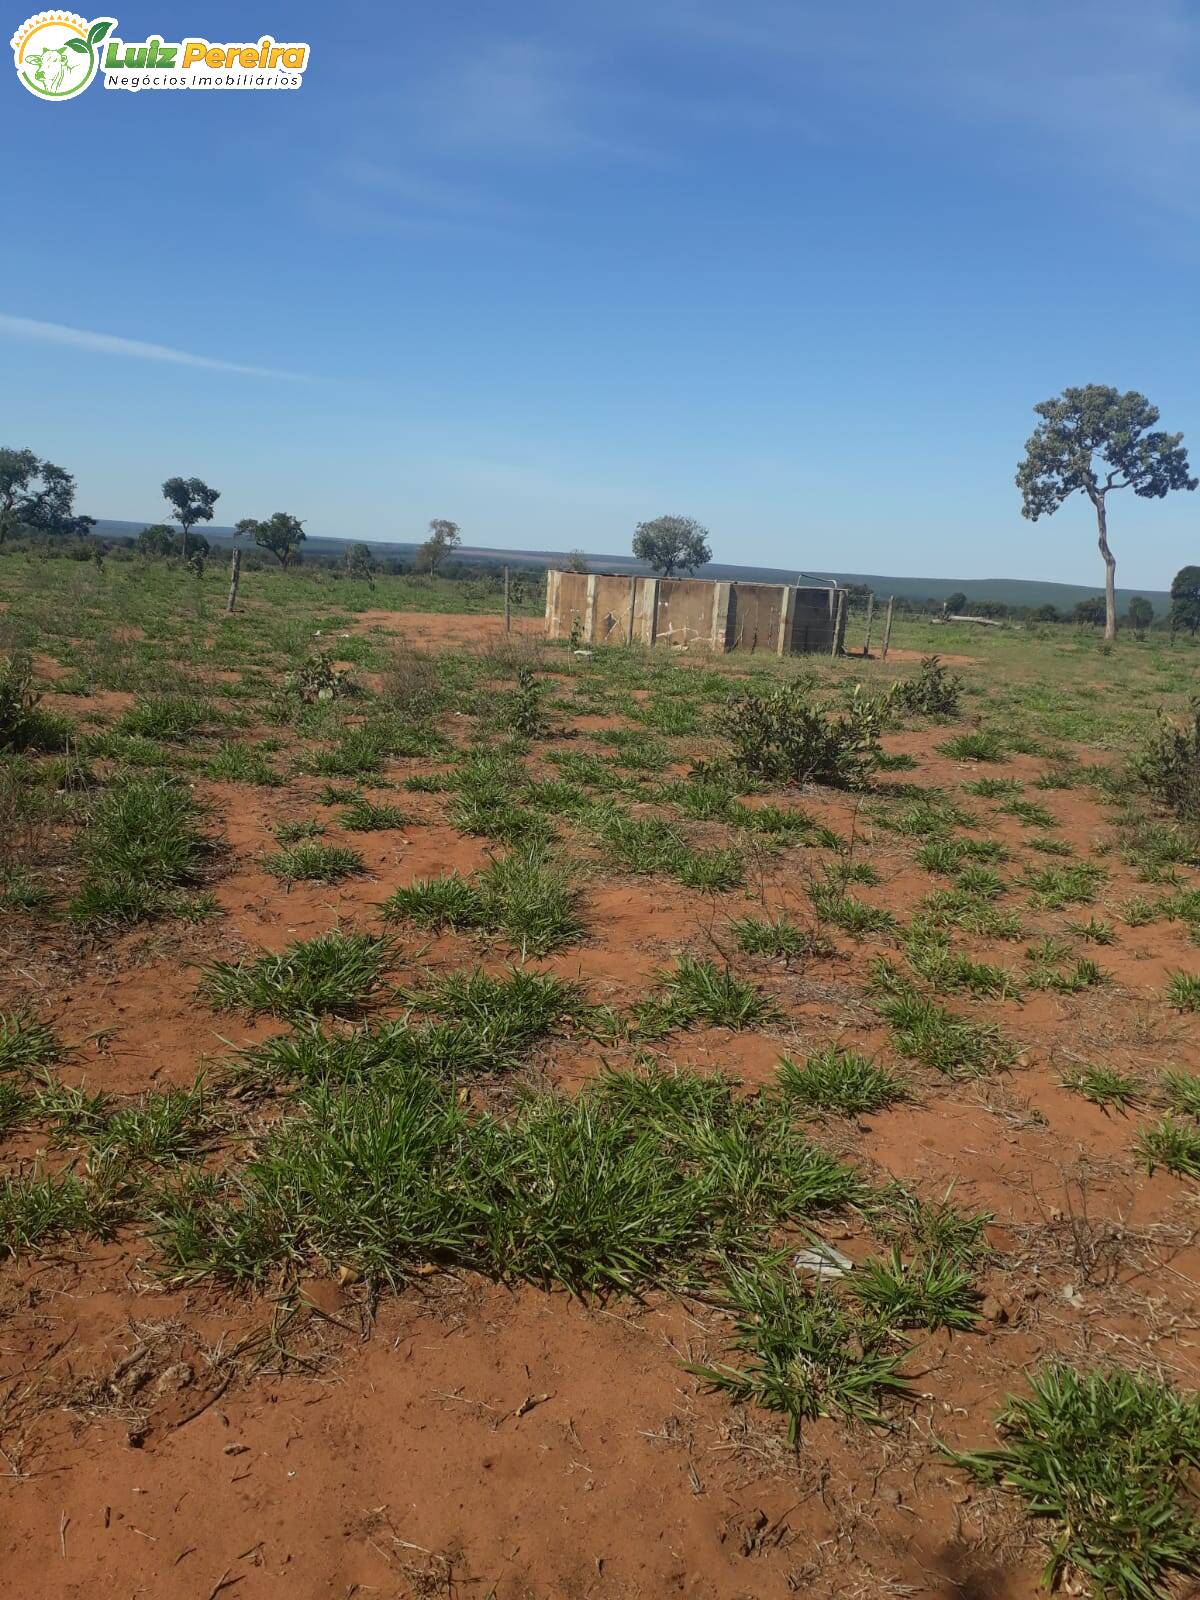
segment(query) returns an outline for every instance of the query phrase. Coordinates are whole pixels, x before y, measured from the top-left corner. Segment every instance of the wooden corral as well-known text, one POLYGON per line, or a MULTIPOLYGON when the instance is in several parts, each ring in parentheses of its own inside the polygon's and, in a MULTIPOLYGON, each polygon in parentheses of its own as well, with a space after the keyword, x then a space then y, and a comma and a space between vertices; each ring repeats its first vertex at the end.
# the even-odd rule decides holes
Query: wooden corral
POLYGON ((803 587, 551 570, 547 574, 546 633, 549 638, 569 638, 574 628, 582 644, 623 643, 667 644, 679 648, 703 647, 716 653, 739 652, 786 654, 831 653, 837 620, 839 591, 823 587, 803 587))

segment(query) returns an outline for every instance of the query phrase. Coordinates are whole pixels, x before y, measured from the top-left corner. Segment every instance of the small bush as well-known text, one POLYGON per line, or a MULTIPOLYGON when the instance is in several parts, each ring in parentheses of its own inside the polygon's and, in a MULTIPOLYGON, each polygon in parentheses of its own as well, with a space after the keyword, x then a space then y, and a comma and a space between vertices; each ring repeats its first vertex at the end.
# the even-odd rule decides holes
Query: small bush
POLYGON ((810 700, 805 686, 794 682, 759 693, 739 693, 721 712, 718 725, 731 742, 737 766, 768 781, 819 784, 851 790, 865 786, 878 764, 883 714, 878 707, 859 700, 847 711, 829 711, 823 704, 810 700))
POLYGON ((40 696, 32 687, 32 669, 27 659, 21 656, 0 659, 0 751, 59 751, 66 745, 70 732, 69 725, 63 719, 41 709, 40 696))
POLYGON ((1176 722, 1160 712, 1156 731, 1145 749, 1133 762, 1134 775, 1160 802, 1180 817, 1189 820, 1200 818, 1200 699, 1193 703, 1186 719, 1176 722))
POLYGON ((894 684, 890 693, 891 703, 901 712, 921 715, 953 717, 959 712, 964 679, 945 668, 937 655, 923 657, 916 677, 894 684))

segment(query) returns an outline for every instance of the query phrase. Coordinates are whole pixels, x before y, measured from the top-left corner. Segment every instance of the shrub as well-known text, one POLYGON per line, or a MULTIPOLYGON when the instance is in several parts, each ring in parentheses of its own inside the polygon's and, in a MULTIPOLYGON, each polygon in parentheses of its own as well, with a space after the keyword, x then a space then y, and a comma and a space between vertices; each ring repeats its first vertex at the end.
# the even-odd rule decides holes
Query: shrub
POLYGON ((0 751, 51 750, 62 749, 68 737, 68 729, 63 720, 40 709, 40 696, 32 687, 32 674, 29 662, 24 657, 14 656, 0 662, 0 751))
POLYGON ((1157 727, 1145 750, 1134 761, 1133 770, 1140 782, 1162 803, 1182 818, 1200 818, 1200 700, 1195 700, 1185 721, 1175 722, 1160 712, 1157 727))
POLYGON ((903 712, 925 715, 954 716, 959 710, 963 684, 962 678, 942 665, 937 655, 922 658, 919 671, 916 677, 896 683, 892 688, 890 698, 893 706, 903 712))
POLYGON ((823 704, 808 699, 804 684, 785 684, 762 693, 746 692, 736 697, 721 713, 719 726, 732 743, 736 765, 763 779, 797 783, 816 783, 844 789, 863 788, 877 766, 880 753, 879 735, 884 719, 879 707, 858 698, 848 711, 830 712, 823 704))

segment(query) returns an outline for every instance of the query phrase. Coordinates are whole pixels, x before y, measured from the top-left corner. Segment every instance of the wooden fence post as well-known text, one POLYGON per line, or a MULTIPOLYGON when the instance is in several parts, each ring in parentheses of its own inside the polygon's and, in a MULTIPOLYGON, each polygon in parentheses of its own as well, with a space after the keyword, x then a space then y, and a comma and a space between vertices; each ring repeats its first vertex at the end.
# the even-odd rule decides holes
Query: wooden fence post
POLYGON ((886 658, 890 644, 895 597, 891 596, 888 601, 881 654, 881 658, 886 658))
POLYGON ((837 602, 831 649, 831 657, 837 657, 841 652, 841 643, 844 628, 847 591, 840 588, 837 592, 837 602))
POLYGON ((504 620, 506 633, 511 631, 510 583, 508 566, 506 564, 503 568, 504 600, 504 620))
POLYGON ((863 653, 864 659, 868 659, 870 655, 870 645, 872 630, 875 601, 874 593, 870 592, 868 599, 865 639, 863 653))
POLYGON ((241 559, 242 551, 236 547, 232 552, 231 569, 231 578, 226 607, 226 615, 233 614, 235 610, 240 581, 241 559))

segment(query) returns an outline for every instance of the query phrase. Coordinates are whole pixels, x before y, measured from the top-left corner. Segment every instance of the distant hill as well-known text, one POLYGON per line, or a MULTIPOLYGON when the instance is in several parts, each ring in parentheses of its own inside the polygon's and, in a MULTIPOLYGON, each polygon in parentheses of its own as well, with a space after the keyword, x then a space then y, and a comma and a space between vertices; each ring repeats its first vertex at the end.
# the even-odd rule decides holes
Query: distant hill
MULTIPOLYGON (((1035 607, 1051 603, 1063 611, 1071 610, 1078 601, 1102 593, 1102 584, 1080 585, 1011 578, 966 579, 894 576, 813 569, 804 569, 807 577, 868 586, 879 596, 919 600, 942 599, 959 590, 971 601, 986 599, 1012 605, 1035 607)), ((455 552, 455 560, 536 568, 564 565, 568 556, 566 551, 536 551, 464 546, 455 552)), ((699 569, 697 575, 712 579, 773 583, 796 583, 797 569, 712 562, 699 569)), ((644 574, 651 569, 629 556, 586 553, 593 571, 644 574)), ((100 519, 97 524, 96 535, 113 539, 135 537, 147 523, 100 519)), ((1117 588, 1118 608, 1123 609, 1129 598, 1138 593, 1150 601, 1160 615, 1168 609, 1170 598, 1165 590, 1117 588)), ((417 542, 369 542, 375 556, 411 560, 418 547, 417 542)), ((309 535, 304 548, 306 552, 336 555, 355 541, 309 535)), ((235 538, 232 527, 214 526, 200 529, 213 544, 230 544, 235 538)))

